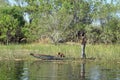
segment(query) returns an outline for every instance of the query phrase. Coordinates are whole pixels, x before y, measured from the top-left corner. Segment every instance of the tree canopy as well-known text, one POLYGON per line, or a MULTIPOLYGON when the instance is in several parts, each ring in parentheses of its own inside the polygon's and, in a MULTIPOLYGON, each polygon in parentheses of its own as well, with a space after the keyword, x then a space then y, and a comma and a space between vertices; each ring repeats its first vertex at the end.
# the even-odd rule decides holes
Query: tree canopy
POLYGON ((78 41, 79 37, 78 32, 84 31, 87 35, 88 43, 93 43, 91 44, 100 43, 120 43, 120 10, 119 1, 117 0, 111 0, 109 3, 108 0, 59 0, 12 0, 17 3, 13 5, 10 4, 9 0, 5 1, 4 0, 0 0, 0 18, 0 42, 5 44, 12 43, 23 43, 36 41, 43 38, 49 38, 52 42, 56 44, 60 42, 73 41, 78 41), (29 19, 27 22, 25 18, 29 19), (23 14, 28 13, 25 15, 23 14))

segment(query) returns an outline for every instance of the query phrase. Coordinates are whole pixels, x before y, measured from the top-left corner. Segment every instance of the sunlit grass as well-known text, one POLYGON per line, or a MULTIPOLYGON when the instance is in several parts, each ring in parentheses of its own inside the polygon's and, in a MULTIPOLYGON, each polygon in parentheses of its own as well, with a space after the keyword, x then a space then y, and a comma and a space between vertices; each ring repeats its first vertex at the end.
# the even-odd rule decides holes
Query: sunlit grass
POLYGON ((88 47, 86 49, 87 52, 86 52, 89 57, 94 57, 98 59, 107 60, 120 60, 120 45, 104 45, 100 44, 102 45, 88 45, 88 47))
MULTIPOLYGON (((81 49, 80 45, 76 44, 61 44, 57 45, 49 44, 45 44, 33 43, 35 44, 31 44, 17 45, 0 45, 0 59, 26 59, 26 60, 35 59, 28 54, 30 53, 34 53, 45 54, 54 55, 56 56, 58 52, 61 52, 65 54, 67 56, 65 57, 72 58, 80 58, 81 49)), ((105 45, 102 44, 98 45, 87 45, 86 48, 86 52, 87 58, 96 58, 96 60, 120 60, 120 45, 105 45)))

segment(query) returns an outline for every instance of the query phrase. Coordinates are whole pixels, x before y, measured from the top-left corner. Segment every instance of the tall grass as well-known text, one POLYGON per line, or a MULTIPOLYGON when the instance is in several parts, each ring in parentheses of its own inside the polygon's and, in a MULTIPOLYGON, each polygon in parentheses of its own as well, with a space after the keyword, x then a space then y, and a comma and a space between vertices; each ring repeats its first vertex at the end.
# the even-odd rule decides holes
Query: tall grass
MULTIPOLYGON (((42 54, 57 55, 58 52, 61 52, 65 54, 67 56, 65 57, 72 58, 80 58, 81 48, 81 46, 76 44, 61 44, 57 45, 49 44, 41 44, 33 43, 35 44, 31 44, 17 45, 0 45, 0 59, 25 59, 29 60, 30 59, 35 59, 28 54, 31 53, 37 53, 42 54)), ((102 60, 120 60, 120 45, 105 45, 102 44, 98 45, 87 45, 86 48, 86 52, 87 58, 95 58, 99 60, 101 59, 102 60)))
POLYGON ((87 52, 86 52, 89 57, 96 57, 97 59, 108 60, 120 60, 120 45, 115 44, 117 45, 106 45, 100 44, 102 45, 88 45, 88 47, 86 49, 87 52))

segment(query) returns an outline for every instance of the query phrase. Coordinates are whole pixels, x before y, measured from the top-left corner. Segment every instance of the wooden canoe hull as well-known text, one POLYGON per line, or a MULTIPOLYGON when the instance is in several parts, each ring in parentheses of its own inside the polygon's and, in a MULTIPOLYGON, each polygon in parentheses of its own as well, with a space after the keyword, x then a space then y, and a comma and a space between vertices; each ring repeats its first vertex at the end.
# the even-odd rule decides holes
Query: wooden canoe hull
POLYGON ((38 54, 30 53, 30 55, 36 58, 38 58, 44 60, 63 60, 63 58, 55 56, 49 55, 38 54))

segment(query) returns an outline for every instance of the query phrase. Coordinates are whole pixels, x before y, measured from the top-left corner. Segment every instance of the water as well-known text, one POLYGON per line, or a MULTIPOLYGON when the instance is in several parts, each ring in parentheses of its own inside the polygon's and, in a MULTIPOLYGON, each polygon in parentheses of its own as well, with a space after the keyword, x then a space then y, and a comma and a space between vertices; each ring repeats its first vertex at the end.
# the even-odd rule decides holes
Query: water
POLYGON ((82 63, 78 61, 0 61, 0 80, 120 80, 120 64, 104 63, 86 62, 82 63))

